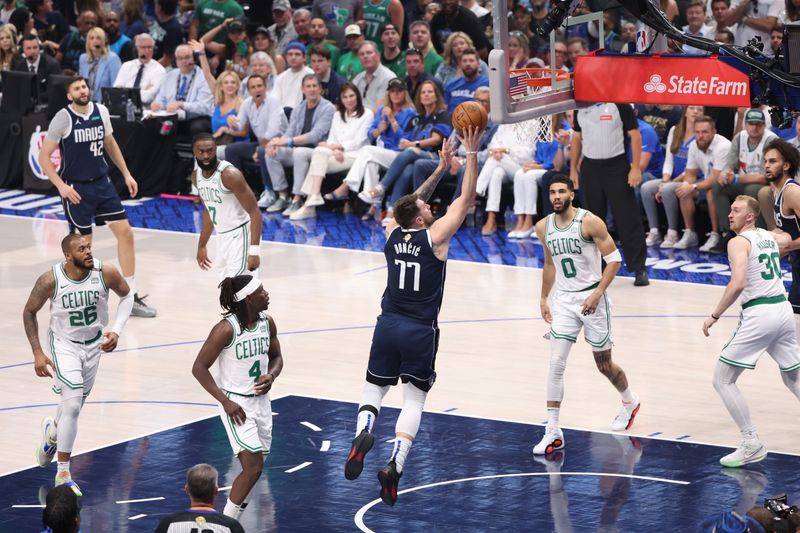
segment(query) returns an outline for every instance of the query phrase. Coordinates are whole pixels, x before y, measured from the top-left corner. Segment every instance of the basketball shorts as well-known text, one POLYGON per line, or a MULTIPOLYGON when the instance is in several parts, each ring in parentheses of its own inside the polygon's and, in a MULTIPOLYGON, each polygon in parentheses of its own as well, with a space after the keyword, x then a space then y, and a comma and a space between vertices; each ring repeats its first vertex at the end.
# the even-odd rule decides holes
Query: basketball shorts
POLYGON ((796 326, 792 307, 787 301, 776 303, 762 304, 742 309, 738 325, 732 337, 721 351, 720 360, 730 365, 750 369, 754 369, 759 358, 765 350, 776 362, 781 370, 785 372, 800 369, 800 360, 796 336, 796 326))
POLYGON ((247 262, 250 240, 250 223, 248 222, 234 229, 217 234, 217 253, 215 261, 218 267, 221 278, 233 277, 244 274, 252 275, 258 278, 258 271, 247 271, 247 262))
POLYGON ((220 417, 227 433, 232 450, 235 456, 244 451, 266 455, 270 453, 272 438, 272 423, 271 402, 268 395, 250 396, 244 396, 225 391, 227 397, 241 406, 245 413, 246 417, 244 424, 238 426, 225 412, 220 405, 220 417))
POLYGON ((93 221, 96 225, 100 226, 113 221, 127 219, 127 214, 122 204, 119 196, 113 184, 108 176, 103 177, 89 182, 77 182, 69 183, 81 197, 79 204, 72 204, 67 199, 62 199, 66 218, 69 224, 71 232, 78 232, 84 235, 91 234, 93 221))
POLYGON ((593 351, 602 351, 610 348, 612 344, 611 329, 611 303, 606 293, 602 296, 594 313, 584 316, 581 310, 583 302, 591 294, 591 290, 578 292, 556 291, 552 297, 550 305, 552 320, 550 334, 551 338, 564 339, 575 343, 582 327, 583 327, 585 341, 591 346, 593 351))
POLYGON ((100 347, 103 341, 102 330, 95 339, 85 342, 73 341, 56 335, 52 332, 49 333, 50 351, 55 368, 53 391, 60 395, 64 389, 82 390, 84 397, 88 396, 93 386, 98 371, 101 354, 100 347))
POLYGON ((429 391, 435 380, 435 363, 439 339, 439 328, 433 324, 414 321, 398 315, 383 314, 378 317, 373 336, 366 377, 367 381, 379 386, 396 385, 399 378, 404 383, 410 382, 423 391, 429 391))

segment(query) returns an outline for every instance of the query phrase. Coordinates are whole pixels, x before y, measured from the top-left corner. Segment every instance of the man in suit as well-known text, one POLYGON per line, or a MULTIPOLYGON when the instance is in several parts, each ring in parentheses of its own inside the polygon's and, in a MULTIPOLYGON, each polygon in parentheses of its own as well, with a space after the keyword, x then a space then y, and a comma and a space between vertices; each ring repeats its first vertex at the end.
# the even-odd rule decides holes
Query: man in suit
POLYGON ((155 99, 151 104, 151 111, 164 111, 177 115, 178 123, 178 135, 190 139, 198 133, 211 131, 210 117, 213 109, 213 96, 207 84, 201 69, 194 62, 192 49, 187 45, 181 45, 176 48, 175 53, 177 68, 173 69, 166 74, 155 99))
POLYGON ((42 53, 38 37, 32 34, 26 34, 22 40, 23 57, 17 59, 13 66, 14 71, 32 72, 37 74, 37 86, 40 104, 46 102, 47 95, 46 88, 50 75, 55 74, 57 75, 63 73, 57 60, 47 54, 42 53))

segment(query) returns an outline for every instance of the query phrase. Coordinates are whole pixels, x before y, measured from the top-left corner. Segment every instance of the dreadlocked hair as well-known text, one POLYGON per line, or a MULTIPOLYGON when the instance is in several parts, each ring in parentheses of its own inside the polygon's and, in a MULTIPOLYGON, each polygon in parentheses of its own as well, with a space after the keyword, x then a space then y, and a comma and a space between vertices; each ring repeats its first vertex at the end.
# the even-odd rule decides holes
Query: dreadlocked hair
POLYGON ((240 301, 235 301, 235 294, 244 287, 252 280, 252 276, 248 275, 240 275, 238 276, 225 278, 218 286, 220 289, 220 295, 219 302, 224 311, 223 316, 231 314, 236 317, 241 327, 245 328, 248 322, 248 311, 244 300, 240 301))

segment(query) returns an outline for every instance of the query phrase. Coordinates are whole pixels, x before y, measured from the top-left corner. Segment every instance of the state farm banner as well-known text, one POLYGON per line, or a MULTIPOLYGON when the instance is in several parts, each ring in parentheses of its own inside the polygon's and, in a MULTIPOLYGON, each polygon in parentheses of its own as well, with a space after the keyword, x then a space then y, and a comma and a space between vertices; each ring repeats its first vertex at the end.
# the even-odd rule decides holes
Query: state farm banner
POLYGON ((575 100, 581 102, 600 102, 745 107, 751 106, 749 75, 721 61, 717 57, 643 56, 600 54, 594 53, 578 57, 574 75, 574 86, 575 100))

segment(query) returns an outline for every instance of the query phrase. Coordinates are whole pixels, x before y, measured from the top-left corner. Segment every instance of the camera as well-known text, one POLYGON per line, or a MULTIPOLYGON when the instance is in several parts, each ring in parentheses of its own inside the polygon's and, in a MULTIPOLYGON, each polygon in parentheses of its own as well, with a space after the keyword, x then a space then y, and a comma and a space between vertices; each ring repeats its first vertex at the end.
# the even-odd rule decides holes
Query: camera
POLYGON ((775 527, 775 531, 780 533, 787 532, 795 532, 795 525, 800 517, 800 510, 795 506, 788 506, 788 499, 786 494, 781 495, 768 498, 765 498, 764 507, 772 513, 773 517, 773 523, 775 527))

